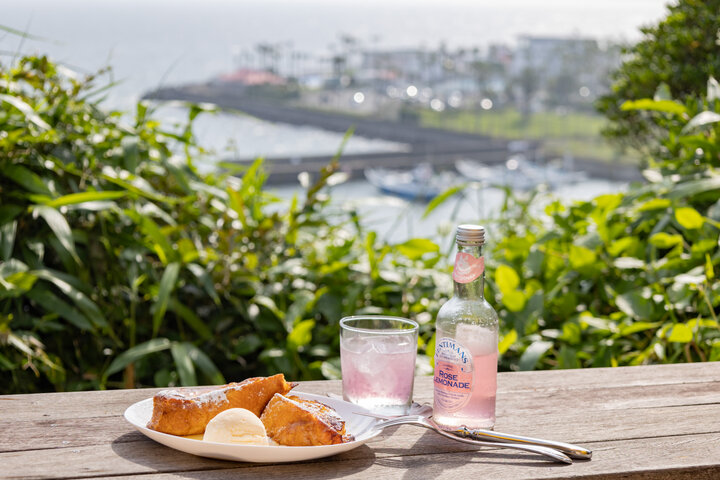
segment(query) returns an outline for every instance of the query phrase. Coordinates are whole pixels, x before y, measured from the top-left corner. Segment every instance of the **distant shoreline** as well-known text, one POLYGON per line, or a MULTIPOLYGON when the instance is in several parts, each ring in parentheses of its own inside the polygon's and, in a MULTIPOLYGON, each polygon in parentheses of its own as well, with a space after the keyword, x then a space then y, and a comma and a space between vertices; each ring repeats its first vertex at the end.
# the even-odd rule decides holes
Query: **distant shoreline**
MULTIPOLYGON (((429 163, 439 170, 453 169, 455 161, 462 158, 470 158, 488 165, 502 164, 510 153, 507 141, 474 134, 418 126, 413 124, 353 116, 335 112, 324 112, 299 108, 275 101, 258 99, 236 94, 223 88, 205 84, 190 85, 157 89, 144 95, 145 99, 161 101, 175 100, 196 103, 212 103, 225 110, 237 110, 266 121, 313 127, 342 134, 352 127, 355 135, 368 138, 376 138, 407 144, 410 152, 379 152, 356 154, 345 154, 341 156, 341 169, 354 178, 361 178, 365 168, 383 168, 407 169, 423 162, 429 163)), ((333 159, 333 155, 295 155, 291 157, 268 158, 266 164, 269 174, 269 182, 275 184, 285 184, 297 181, 297 175, 302 172, 316 174, 333 159)), ((584 158, 574 158, 574 168, 585 172, 593 178, 621 181, 634 181, 642 178, 637 167, 616 164, 610 169, 605 162, 584 158)), ((224 159, 239 163, 247 163, 253 159, 224 159)), ((539 144, 534 143, 530 145, 533 155, 539 144)))

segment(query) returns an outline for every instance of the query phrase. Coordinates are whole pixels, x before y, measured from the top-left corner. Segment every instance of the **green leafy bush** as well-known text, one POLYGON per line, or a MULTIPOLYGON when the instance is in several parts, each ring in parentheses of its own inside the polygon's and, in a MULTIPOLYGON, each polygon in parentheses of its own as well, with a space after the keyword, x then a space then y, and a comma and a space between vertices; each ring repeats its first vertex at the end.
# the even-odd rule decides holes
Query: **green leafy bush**
MULTIPOLYGON (((363 228, 357 214, 329 203, 328 180, 338 166, 337 158, 325 169, 317 183, 287 205, 267 192, 262 162, 228 173, 201 174, 193 163, 206 153, 193 142, 191 121, 207 107, 188 105, 188 126, 170 131, 154 120, 149 104, 139 103, 133 119, 101 108, 94 77, 79 79, 42 57, 26 57, 11 65, 0 65, 0 390, 5 393, 218 382, 280 371, 297 380, 338 377, 338 319, 347 314, 380 312, 417 318, 421 324, 420 353, 431 352, 432 322, 440 303, 451 293, 448 256, 430 240, 414 239, 392 246, 363 228)), ((659 92, 617 98, 617 109, 643 121, 642 146, 653 154, 644 173, 647 180, 619 193, 575 203, 554 201, 538 212, 537 192, 523 198, 509 193, 499 218, 489 224, 486 294, 502 316, 501 368, 505 370, 627 365, 720 359, 719 305, 720 227, 720 88, 712 78, 674 98, 661 81, 648 81, 659 92)), ((455 186, 430 204, 429 210, 466 192, 455 186)), ((703 6, 687 0, 677 12, 703 6)))
POLYGON ((532 199, 509 198, 494 236, 492 271, 489 275, 492 296, 500 307, 505 333, 501 348, 504 368, 568 368, 690 361, 720 360, 720 330, 717 314, 720 303, 720 285, 716 278, 720 263, 720 174, 716 171, 720 163, 720 102, 713 86, 705 100, 690 99, 684 104, 670 100, 643 99, 624 103, 623 109, 645 112, 660 132, 657 151, 662 152, 644 172, 647 183, 634 185, 625 193, 602 195, 590 201, 567 204, 556 200, 545 207, 545 215, 531 209, 532 199))
POLYGON ((497 228, 498 243, 494 246, 489 279, 491 295, 499 305, 506 329, 501 348, 503 367, 521 369, 629 365, 670 362, 720 360, 720 327, 717 319, 720 294, 717 272, 720 265, 720 126, 720 87, 713 77, 720 68, 716 54, 720 24, 720 3, 685 0, 669 7, 669 15, 656 26, 643 28, 644 39, 624 52, 629 56, 615 75, 613 91, 598 104, 610 120, 609 136, 646 154, 645 182, 633 185, 625 192, 600 196, 590 201, 573 203, 554 201, 542 213, 532 209, 533 197, 522 199, 509 197, 497 228))
POLYGON ((641 41, 624 49, 625 61, 613 75, 611 91, 597 102, 597 108, 611 121, 603 132, 611 139, 649 155, 657 154, 651 148, 658 133, 653 117, 646 112, 634 109, 630 110, 621 108, 625 101, 652 98, 655 94, 657 100, 670 100, 674 98, 682 102, 703 92, 708 78, 720 76, 720 0, 680 0, 669 5, 666 17, 657 24, 640 28, 643 35, 641 41))
MULTIPOLYGON (((28 57, 0 69, 0 215, 0 391, 7 393, 149 385, 213 383, 280 371, 295 379, 313 379, 337 375, 338 321, 343 315, 370 310, 412 316, 438 308, 432 268, 440 257, 432 242, 414 241, 394 246, 380 243, 372 232, 363 232, 355 215, 330 206, 324 184, 338 164, 334 161, 304 197, 284 205, 262 188, 265 178, 261 161, 233 175, 199 173, 192 162, 204 152, 194 144, 190 122, 206 107, 188 105, 189 123, 182 131, 168 130, 153 120, 148 103, 140 103, 132 120, 114 111, 105 113, 94 99, 104 88, 94 88, 95 78, 79 79, 42 57, 28 57)), ((429 315, 424 314, 423 338, 429 337, 429 315)))

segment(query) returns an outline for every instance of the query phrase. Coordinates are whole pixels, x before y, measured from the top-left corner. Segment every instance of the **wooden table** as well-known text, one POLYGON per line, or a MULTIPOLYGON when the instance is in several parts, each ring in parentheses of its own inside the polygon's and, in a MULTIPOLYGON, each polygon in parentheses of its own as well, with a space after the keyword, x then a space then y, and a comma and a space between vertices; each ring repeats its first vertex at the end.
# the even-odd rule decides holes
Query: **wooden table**
MULTIPOLYGON (((593 461, 577 461, 572 465, 554 464, 532 454, 502 449, 481 449, 448 440, 432 432, 415 426, 391 427, 367 444, 345 454, 313 461, 275 465, 226 462, 187 455, 155 443, 134 430, 122 417, 126 407, 153 394, 156 389, 0 396, 0 478, 85 478, 106 477, 151 480, 170 478, 209 479, 272 478, 288 480, 304 478, 413 479, 450 478, 454 479, 615 478, 720 479, 720 361, 714 363, 514 373, 500 373, 499 381, 497 430, 572 442, 593 449, 593 461)), ((314 393, 341 393, 338 381, 304 382, 297 389, 314 393)), ((416 378, 416 401, 432 401, 432 377, 416 378)))

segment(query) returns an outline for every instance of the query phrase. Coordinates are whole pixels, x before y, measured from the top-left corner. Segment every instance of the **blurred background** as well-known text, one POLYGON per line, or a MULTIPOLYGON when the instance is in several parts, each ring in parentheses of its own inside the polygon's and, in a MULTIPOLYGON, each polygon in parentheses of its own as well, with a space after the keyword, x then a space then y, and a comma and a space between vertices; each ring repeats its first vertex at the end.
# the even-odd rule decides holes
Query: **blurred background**
MULTIPOLYGON (((34 36, 5 38, 4 54, 42 52, 75 72, 90 73, 111 66, 106 80, 117 85, 108 90, 103 105, 132 113, 139 99, 210 101, 225 111, 199 117, 194 127, 198 142, 216 154, 201 168, 212 169, 217 158, 246 163, 259 156, 266 157, 272 186, 279 195, 289 199, 303 181, 303 173, 315 174, 340 147, 345 130, 354 126, 355 132, 344 147, 342 164, 348 180, 335 187, 334 202, 356 202, 365 206, 366 222, 396 241, 422 233, 431 237, 447 218, 487 216, 498 206, 503 194, 491 187, 503 186, 521 190, 543 184, 568 198, 585 198, 618 188, 637 177, 637 158, 611 147, 600 135, 605 121, 594 109, 594 102, 610 89, 610 72, 621 63, 621 46, 638 41, 641 26, 657 22, 665 13, 664 0, 614 0, 589 4, 566 0, 545 1, 513 0, 504 2, 456 1, 331 2, 327 1, 81 1, 5 0, 1 23, 34 36), (447 204, 423 219, 424 204, 452 183, 475 181, 479 195, 459 206, 447 204)), ((159 109, 160 120, 178 123, 187 116, 184 108, 171 104, 159 109)))
POLYGON ((720 281, 720 111, 720 0, 556 1, 242 1, 3 1, 0 16, 0 393, 205 384, 281 372, 293 379, 339 378, 338 320, 348 314, 382 313, 412 318, 420 324, 417 373, 432 372, 435 314, 452 292, 453 230, 461 222, 486 225, 485 295, 501 317, 500 370, 596 367, 720 360, 720 281))

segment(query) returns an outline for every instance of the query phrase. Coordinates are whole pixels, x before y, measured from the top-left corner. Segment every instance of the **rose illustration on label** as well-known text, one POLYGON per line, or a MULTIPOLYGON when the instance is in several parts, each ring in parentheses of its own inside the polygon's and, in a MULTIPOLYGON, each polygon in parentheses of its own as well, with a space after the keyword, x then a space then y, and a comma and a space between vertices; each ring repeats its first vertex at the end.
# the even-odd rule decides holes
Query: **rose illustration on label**
POLYGON ((480 277, 484 271, 484 257, 477 258, 468 253, 462 252, 457 252, 453 273, 453 279, 459 283, 469 283, 480 277))

